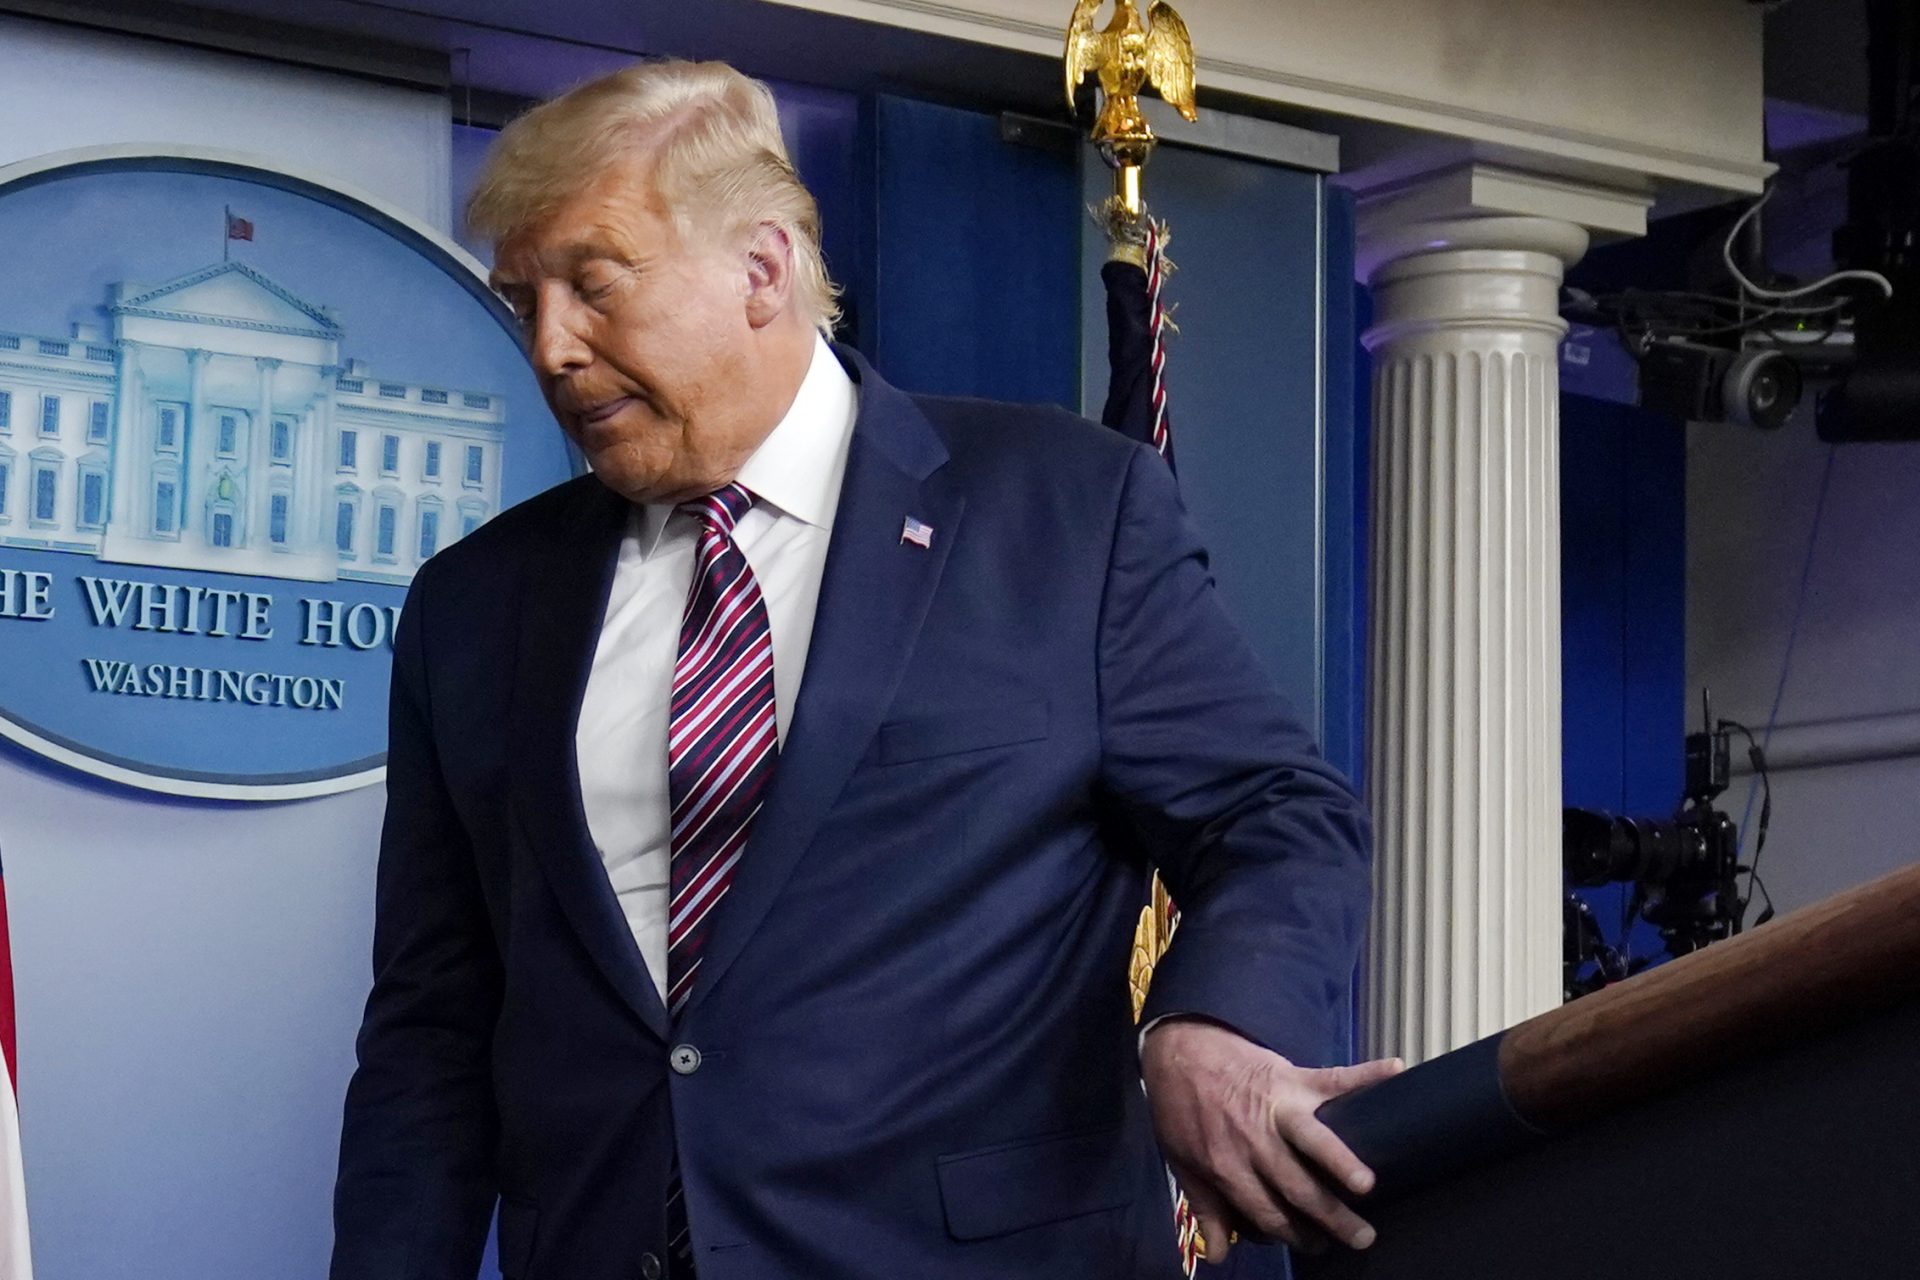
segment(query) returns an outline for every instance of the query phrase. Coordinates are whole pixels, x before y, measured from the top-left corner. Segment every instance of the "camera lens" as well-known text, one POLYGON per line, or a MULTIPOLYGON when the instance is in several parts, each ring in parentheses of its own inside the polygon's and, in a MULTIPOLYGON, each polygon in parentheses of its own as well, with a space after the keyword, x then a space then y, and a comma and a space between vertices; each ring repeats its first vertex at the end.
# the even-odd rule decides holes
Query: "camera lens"
POLYGON ((1728 368, 1722 386, 1722 398, 1726 415, 1732 421, 1769 430, 1782 427, 1799 403, 1802 391, 1802 381, 1797 365, 1785 354, 1777 350, 1749 349, 1736 354, 1728 368))

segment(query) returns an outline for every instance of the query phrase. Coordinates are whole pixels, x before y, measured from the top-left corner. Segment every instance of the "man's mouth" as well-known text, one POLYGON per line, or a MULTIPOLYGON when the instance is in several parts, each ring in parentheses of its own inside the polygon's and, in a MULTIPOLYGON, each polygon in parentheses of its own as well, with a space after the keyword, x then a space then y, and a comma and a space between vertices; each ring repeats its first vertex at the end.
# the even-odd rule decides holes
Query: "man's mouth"
POLYGON ((591 426, 606 421, 631 402, 626 396, 582 408, 576 415, 582 426, 591 426))

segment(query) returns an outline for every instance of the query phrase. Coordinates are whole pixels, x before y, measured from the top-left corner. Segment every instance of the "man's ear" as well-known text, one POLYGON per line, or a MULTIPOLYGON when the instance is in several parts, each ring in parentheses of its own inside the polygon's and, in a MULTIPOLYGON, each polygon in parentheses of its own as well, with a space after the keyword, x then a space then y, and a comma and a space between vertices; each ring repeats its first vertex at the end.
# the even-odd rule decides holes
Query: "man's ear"
POLYGON ((754 328, 761 328, 789 310, 793 302, 794 280, 794 247, 786 229, 776 224, 762 224, 753 231, 745 249, 746 283, 745 303, 748 322, 754 328))

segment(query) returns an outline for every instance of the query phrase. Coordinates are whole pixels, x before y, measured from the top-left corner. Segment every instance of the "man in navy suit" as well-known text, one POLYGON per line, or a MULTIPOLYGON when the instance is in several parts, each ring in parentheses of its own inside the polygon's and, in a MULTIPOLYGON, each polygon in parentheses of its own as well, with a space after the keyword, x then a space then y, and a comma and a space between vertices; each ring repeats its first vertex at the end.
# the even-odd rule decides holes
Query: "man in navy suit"
POLYGON ((1365 811, 1310 743, 1223 612, 1167 469, 1152 452, 1058 410, 906 395, 823 337, 834 315, 812 202, 787 163, 767 89, 718 64, 632 67, 541 107, 504 132, 468 213, 497 243, 495 285, 516 311, 550 406, 593 470, 510 510, 420 569, 396 641, 372 989, 347 1102, 336 1201, 335 1280, 472 1278, 497 1204, 501 1271, 520 1280, 1172 1277, 1179 1273, 1166 1167, 1180 1175, 1217 1262, 1240 1230, 1307 1247, 1372 1239, 1333 1188, 1365 1189, 1371 1175, 1311 1114, 1324 1099, 1392 1073, 1397 1063, 1332 1068, 1367 898, 1365 811), (1184 913, 1136 1038, 1124 974, 1149 868, 1159 867, 1184 913))

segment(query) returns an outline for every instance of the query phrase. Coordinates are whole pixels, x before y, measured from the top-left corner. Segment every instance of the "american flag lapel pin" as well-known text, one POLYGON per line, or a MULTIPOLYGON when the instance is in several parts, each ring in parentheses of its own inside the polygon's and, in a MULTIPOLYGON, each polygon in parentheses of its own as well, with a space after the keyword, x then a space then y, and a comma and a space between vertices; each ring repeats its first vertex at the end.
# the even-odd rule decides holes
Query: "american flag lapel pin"
POLYGON ((933 532, 932 526, 914 517, 906 517, 900 539, 902 544, 911 543, 923 549, 930 549, 933 532))

